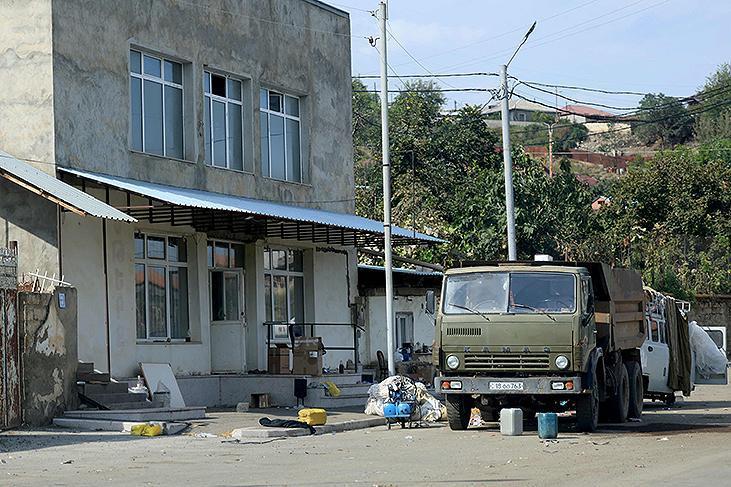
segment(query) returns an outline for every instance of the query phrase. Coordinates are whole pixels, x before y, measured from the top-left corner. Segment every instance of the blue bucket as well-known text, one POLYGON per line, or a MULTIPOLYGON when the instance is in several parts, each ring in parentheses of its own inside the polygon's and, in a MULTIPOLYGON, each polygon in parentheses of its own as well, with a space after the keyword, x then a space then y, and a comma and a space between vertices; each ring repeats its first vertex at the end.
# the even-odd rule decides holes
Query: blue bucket
POLYGON ((538 436, 542 439, 555 439, 558 435, 558 417, 556 413, 538 413, 538 436))

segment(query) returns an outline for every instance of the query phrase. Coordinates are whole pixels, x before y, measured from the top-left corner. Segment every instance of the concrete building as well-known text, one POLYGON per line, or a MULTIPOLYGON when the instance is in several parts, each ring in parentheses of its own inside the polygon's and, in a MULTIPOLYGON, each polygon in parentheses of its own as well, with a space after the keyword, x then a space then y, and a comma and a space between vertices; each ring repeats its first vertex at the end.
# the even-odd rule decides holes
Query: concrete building
MULTIPOLYGON (((347 13, 316 0, 148 1, 27 0, 0 4, 0 86, 0 163, 0 243, 18 241, 20 274, 35 271, 61 276, 78 290, 78 357, 117 378, 137 375, 139 362, 169 362, 177 375, 188 376, 266 370, 268 333, 276 340, 287 341, 287 322, 308 323, 302 330, 322 337, 326 347, 352 346, 357 284, 356 248, 380 246, 383 239, 381 223, 355 216, 351 123, 350 20, 347 13)), ((394 228, 396 245, 437 242, 435 238, 394 228)), ((325 355, 325 367, 353 357, 352 352, 334 351, 325 355)))
MULTIPOLYGON (((395 335, 394 342, 397 349, 408 343, 416 350, 422 350, 424 346, 430 349, 434 341, 435 317, 426 312, 426 293, 430 290, 434 291, 436 296, 440 294, 443 276, 442 272, 432 271, 421 271, 409 269, 394 269, 394 289, 395 335)), ((385 272, 383 267, 367 265, 358 265, 358 284, 361 302, 360 313, 366 339, 363 349, 362 359, 363 363, 376 363, 378 350, 387 355, 387 336, 385 320, 385 289, 384 284, 385 272)))
MULTIPOLYGON (((538 123, 543 123, 536 119, 540 113, 550 117, 556 117, 557 110, 537 103, 514 97, 509 100, 510 118, 511 125, 522 126, 538 123)), ((500 103, 495 103, 485 107, 484 112, 489 116, 488 125, 492 127, 499 128, 501 123, 501 107, 500 103)))

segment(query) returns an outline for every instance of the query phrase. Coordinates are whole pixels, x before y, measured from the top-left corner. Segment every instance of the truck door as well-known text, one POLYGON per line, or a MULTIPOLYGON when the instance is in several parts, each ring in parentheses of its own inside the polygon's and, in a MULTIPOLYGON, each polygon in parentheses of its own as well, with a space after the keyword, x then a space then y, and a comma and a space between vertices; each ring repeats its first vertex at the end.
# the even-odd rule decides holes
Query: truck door
POLYGON ((641 356, 643 373, 648 376, 648 392, 663 393, 674 392, 667 386, 669 363, 669 349, 667 343, 667 334, 664 310, 658 309, 646 313, 645 322, 647 329, 646 339, 641 349, 641 356))
MULTIPOLYGON (((695 360, 693 360, 692 375, 692 381, 694 384, 705 385, 726 385, 728 382, 728 368, 721 374, 714 374, 709 377, 705 378, 696 373, 695 366, 695 360)), ((702 328, 711 338, 719 349, 721 351, 726 355, 726 351, 725 346, 727 342, 726 333, 727 331, 725 327, 702 326, 702 328)))

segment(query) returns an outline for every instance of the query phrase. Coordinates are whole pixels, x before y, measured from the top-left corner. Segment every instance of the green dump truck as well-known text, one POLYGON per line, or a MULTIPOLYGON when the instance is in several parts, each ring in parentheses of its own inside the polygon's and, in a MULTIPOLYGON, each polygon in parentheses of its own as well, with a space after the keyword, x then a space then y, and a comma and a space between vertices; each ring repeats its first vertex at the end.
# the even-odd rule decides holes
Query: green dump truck
POLYGON ((436 389, 445 396, 450 429, 463 430, 468 426, 471 408, 479 408, 485 420, 496 420, 501 408, 520 407, 528 417, 535 412, 575 412, 577 428, 582 431, 594 431, 600 419, 615 422, 641 417, 643 398, 643 376, 641 368, 640 348, 645 340, 643 290, 641 276, 633 270, 613 268, 605 264, 531 261, 481 264, 448 270, 445 275, 436 326, 434 360, 439 373, 435 380, 436 389))

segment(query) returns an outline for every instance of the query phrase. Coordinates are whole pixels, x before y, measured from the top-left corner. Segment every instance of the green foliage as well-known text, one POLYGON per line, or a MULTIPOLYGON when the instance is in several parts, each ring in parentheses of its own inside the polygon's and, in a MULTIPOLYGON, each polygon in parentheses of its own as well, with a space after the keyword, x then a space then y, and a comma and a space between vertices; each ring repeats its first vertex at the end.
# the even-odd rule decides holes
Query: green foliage
POLYGON ((554 150, 558 152, 568 151, 577 147, 588 138, 588 130, 585 125, 574 123, 567 127, 559 127, 554 130, 554 150))
POLYGON ((639 140, 648 145, 660 142, 663 147, 667 145, 673 146, 689 141, 693 135, 693 119, 684 105, 678 99, 661 94, 648 94, 643 97, 639 104, 641 111, 638 117, 640 121, 632 125, 632 133, 637 136, 639 140))
MULTIPOLYGON (((576 180, 568 160, 561 160, 560 169, 552 179, 547 175, 542 161, 532 159, 517 145, 513 150, 517 243, 520 258, 530 258, 538 252, 569 260, 596 260, 640 270, 647 284, 686 299, 697 293, 731 293, 731 140, 718 141, 695 148, 678 147, 635 162, 625 177, 605 180, 592 190, 576 180), (611 197, 611 203, 598 211, 591 210, 591 202, 599 195, 611 197)), ((481 260, 504 259, 507 253, 501 144, 497 132, 488 128, 480 107, 467 106, 450 116, 441 115, 443 99, 438 93, 412 92, 396 96, 390 108, 392 144, 392 193, 394 224, 439 236, 449 241, 448 245, 426 248, 400 249, 400 253, 428 261, 451 265, 458 260, 481 260)), ((357 214, 376 219, 382 218, 382 183, 379 144, 380 132, 357 125, 355 172, 357 214)), ((561 140, 574 141, 583 137, 579 129, 568 130, 561 140)), ((375 104, 358 102, 353 109, 374 110, 375 104)), ((411 87, 423 89, 432 85, 418 81, 411 87)), ((546 127, 538 125, 536 133, 545 136, 546 127)))
POLYGON ((700 94, 703 101, 697 110, 701 112, 697 117, 696 126, 697 138, 701 141, 708 141, 720 138, 731 138, 731 106, 727 103, 731 96, 731 64, 725 63, 720 66, 714 74, 709 77, 700 94))

